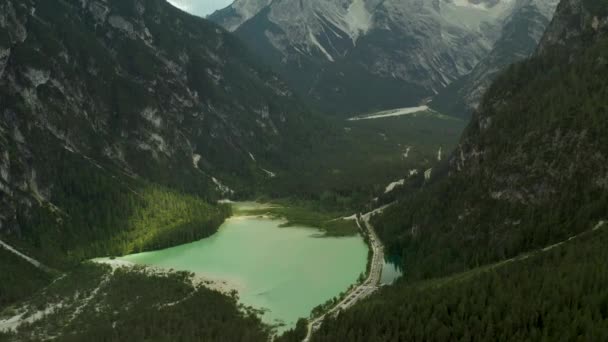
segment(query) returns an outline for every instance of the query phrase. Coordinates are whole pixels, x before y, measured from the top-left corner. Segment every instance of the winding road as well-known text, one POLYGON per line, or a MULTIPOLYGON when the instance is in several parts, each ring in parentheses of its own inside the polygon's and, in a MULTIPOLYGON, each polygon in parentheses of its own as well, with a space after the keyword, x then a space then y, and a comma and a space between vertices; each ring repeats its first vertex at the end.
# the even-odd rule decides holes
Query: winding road
POLYGON ((357 219, 360 227, 365 228, 369 238, 369 242, 373 252, 370 270, 367 279, 361 284, 355 287, 336 305, 321 316, 316 318, 309 323, 306 337, 304 338, 303 342, 309 342, 313 333, 319 329, 324 319, 329 316, 333 316, 343 310, 350 308, 359 301, 370 295, 378 289, 381 277, 382 269, 384 262, 384 248, 373 227, 370 223, 371 216, 376 213, 381 213, 387 206, 385 206, 363 215, 358 215, 357 219), (362 221, 363 225, 360 224, 362 221))

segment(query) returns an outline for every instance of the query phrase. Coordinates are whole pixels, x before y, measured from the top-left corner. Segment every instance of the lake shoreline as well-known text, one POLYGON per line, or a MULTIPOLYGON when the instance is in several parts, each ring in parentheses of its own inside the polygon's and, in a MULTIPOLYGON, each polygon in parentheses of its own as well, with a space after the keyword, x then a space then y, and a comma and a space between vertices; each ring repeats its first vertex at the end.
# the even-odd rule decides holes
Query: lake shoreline
MULTIPOLYGON (((195 286, 202 285, 209 289, 217 291, 226 295, 231 295, 234 291, 238 292, 243 288, 232 282, 215 278, 204 274, 193 272, 192 283, 195 286)), ((178 270, 168 269, 151 265, 143 265, 117 258, 109 258, 96 258, 89 261, 98 264, 107 265, 115 269, 122 268, 133 269, 137 267, 144 267, 148 270, 150 270, 157 274, 169 274, 178 270)))
POLYGON ((281 208, 274 204, 261 204, 253 202, 233 203, 233 215, 227 218, 216 233, 207 238, 162 250, 133 254, 113 259, 100 257, 93 262, 108 264, 112 267, 135 267, 139 265, 160 273, 176 271, 186 271, 194 274, 194 282, 227 295, 237 294, 241 304, 260 310, 260 318, 279 334, 293 327, 299 318, 308 318, 316 305, 321 304, 356 285, 360 275, 365 273, 368 260, 368 247, 361 235, 341 236, 329 236, 322 230, 312 225, 290 224, 289 220, 267 210, 281 208))

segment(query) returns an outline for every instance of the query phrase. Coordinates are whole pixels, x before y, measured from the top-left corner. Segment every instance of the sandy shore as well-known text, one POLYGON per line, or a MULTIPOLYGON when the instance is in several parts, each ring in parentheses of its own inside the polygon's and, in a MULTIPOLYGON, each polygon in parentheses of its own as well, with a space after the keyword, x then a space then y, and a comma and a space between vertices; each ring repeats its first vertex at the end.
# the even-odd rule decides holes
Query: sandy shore
MULTIPOLYGON (((210 289, 226 294, 230 294, 234 291, 241 292, 245 286, 237 281, 222 279, 208 275, 196 273, 194 273, 193 282, 194 285, 202 285, 210 289)), ((111 266, 113 270, 124 267, 128 268, 132 268, 136 266, 144 266, 147 270, 151 270, 155 273, 160 274, 165 274, 171 272, 171 270, 153 266, 136 264, 135 263, 117 258, 113 259, 107 258, 97 258, 91 260, 92 262, 111 266)))

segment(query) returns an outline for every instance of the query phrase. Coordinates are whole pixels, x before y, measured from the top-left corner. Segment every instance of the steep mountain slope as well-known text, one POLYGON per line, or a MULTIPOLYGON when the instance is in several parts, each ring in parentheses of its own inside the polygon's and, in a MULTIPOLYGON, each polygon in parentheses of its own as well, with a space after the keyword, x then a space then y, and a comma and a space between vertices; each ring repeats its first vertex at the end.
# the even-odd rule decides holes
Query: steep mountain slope
MULTIPOLYGON (((500 35, 506 20, 521 8, 538 2, 534 0, 513 0, 480 2, 437 0, 381 0, 266 1, 239 0, 229 7, 209 17, 242 37, 254 51, 271 65, 302 95, 306 96, 323 109, 330 112, 349 113, 415 105, 471 71, 488 53, 500 35)), ((546 17, 552 12, 550 6, 538 6, 546 17)))
POLYGON ((427 341, 605 340, 608 336, 608 305, 605 288, 607 255, 604 248, 608 234, 608 133, 608 2, 596 0, 563 0, 534 57, 511 67, 492 84, 452 159, 417 191, 411 183, 409 191, 373 222, 389 249, 402 257, 405 277, 402 281, 325 323, 312 341, 332 341, 339 337, 355 341, 423 340, 427 341))
POLYGON ((548 0, 546 1, 534 1, 523 4, 515 10, 506 20, 499 39, 495 43, 490 53, 477 64, 471 73, 452 83, 440 91, 433 99, 430 106, 435 109, 448 114, 457 116, 468 117, 479 105, 483 96, 497 75, 509 65, 529 57, 535 50, 541 38, 553 15, 554 10, 558 4, 558 0, 548 0))
POLYGON ((27 241, 23 248, 54 250, 76 259, 85 255, 72 251, 77 244, 87 255, 94 251, 116 251, 103 243, 92 249, 87 243, 106 241, 120 231, 127 245, 158 245, 157 239, 151 236, 156 229, 181 227, 170 231, 194 238, 209 235, 227 213, 224 209, 206 204, 269 177, 265 169, 278 170, 295 150, 314 137, 313 127, 317 122, 274 75, 258 67, 238 40, 214 24, 175 9, 163 0, 10 1, 0 3, 0 233, 16 243, 27 241), (188 222, 196 209, 205 222, 188 222), (141 236, 135 238, 132 233, 142 228, 141 236), (142 222, 142 216, 159 222, 142 222), (184 191, 198 197, 184 196, 184 191))
POLYGON ((380 234, 401 254, 411 277, 416 278, 462 270, 478 264, 513 256, 525 250, 545 245, 588 229, 605 218, 608 207, 608 155, 606 135, 608 128, 606 101, 608 97, 608 76, 606 24, 606 4, 586 1, 562 1, 555 18, 544 37, 536 55, 528 61, 513 66, 493 83, 446 168, 435 172, 437 177, 422 190, 406 197, 377 224, 380 234))
POLYGON ((236 31, 241 25, 255 16, 272 3, 272 0, 235 0, 230 6, 218 12, 214 13, 210 16, 210 19, 215 20, 228 30, 232 32, 236 31))

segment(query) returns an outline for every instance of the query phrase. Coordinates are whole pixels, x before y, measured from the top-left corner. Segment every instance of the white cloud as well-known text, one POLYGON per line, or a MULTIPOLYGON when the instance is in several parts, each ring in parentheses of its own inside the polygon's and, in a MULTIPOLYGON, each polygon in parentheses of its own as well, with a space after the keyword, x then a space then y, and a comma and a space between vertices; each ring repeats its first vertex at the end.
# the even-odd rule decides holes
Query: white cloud
POLYGON ((172 4, 177 7, 183 10, 192 14, 204 17, 212 13, 216 10, 224 8, 231 4, 234 1, 230 0, 167 0, 172 4))

